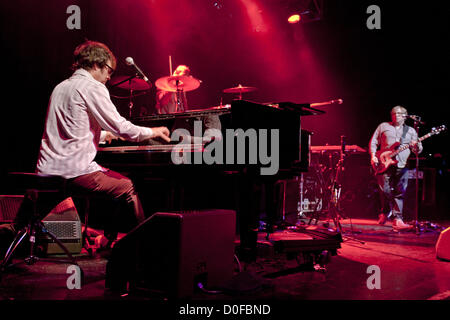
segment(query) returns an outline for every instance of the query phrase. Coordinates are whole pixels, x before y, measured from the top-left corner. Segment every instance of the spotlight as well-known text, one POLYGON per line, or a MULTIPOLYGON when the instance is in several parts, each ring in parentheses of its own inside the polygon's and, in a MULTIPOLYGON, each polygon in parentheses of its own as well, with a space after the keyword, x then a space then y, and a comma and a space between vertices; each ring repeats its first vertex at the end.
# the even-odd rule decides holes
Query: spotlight
POLYGON ((223 4, 222 1, 218 0, 220 1, 213 1, 213 4, 212 4, 217 10, 221 10, 223 8, 223 4))
POLYGON ((298 14, 294 14, 292 15, 288 18, 288 22, 292 24, 298 23, 301 19, 301 16, 298 14))
POLYGON ((289 15, 288 22, 292 24, 301 22, 302 24, 314 21, 320 21, 323 17, 323 0, 287 0, 291 2, 285 7, 289 15))

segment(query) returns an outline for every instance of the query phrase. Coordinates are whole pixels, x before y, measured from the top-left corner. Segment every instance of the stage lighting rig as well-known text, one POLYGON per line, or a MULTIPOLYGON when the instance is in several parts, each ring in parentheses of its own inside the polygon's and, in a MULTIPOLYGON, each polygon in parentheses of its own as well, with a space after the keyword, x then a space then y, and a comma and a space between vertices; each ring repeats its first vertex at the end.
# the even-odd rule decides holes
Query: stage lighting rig
POLYGON ((305 23, 322 20, 323 16, 323 6, 324 0, 295 0, 297 1, 292 0, 287 2, 286 6, 288 11, 288 22, 292 24, 293 23, 305 23))

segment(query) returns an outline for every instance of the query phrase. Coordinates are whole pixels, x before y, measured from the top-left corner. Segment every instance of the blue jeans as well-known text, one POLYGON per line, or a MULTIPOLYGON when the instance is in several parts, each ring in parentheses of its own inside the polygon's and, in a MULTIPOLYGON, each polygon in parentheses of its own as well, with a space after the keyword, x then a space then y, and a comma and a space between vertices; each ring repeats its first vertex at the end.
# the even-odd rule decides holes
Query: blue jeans
POLYGON ((408 168, 399 168, 395 166, 391 166, 385 173, 377 176, 377 180, 380 192, 381 206, 381 212, 388 215, 391 210, 394 218, 403 219, 403 206, 404 198, 408 184, 408 168))

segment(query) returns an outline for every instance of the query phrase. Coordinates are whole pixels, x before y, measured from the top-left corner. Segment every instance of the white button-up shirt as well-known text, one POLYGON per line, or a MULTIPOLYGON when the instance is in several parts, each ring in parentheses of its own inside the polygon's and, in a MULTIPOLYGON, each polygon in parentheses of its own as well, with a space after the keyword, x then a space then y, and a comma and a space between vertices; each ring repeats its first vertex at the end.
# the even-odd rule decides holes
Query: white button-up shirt
POLYGON ((50 98, 45 127, 37 163, 37 172, 41 173, 61 176, 65 178, 72 178, 104 169, 94 161, 96 155, 102 128, 130 141, 138 142, 150 138, 153 133, 151 129, 134 125, 119 114, 115 106, 110 99, 109 93, 105 85, 94 79, 90 73, 83 69, 77 69, 72 76, 55 87, 50 98))

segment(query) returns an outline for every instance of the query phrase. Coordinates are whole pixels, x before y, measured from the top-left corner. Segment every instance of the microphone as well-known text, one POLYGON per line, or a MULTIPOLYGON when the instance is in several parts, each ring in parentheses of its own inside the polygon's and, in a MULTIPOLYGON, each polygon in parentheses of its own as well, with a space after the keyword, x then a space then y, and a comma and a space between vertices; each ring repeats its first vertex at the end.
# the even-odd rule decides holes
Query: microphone
POLYGON ((342 104, 343 102, 343 100, 341 99, 334 99, 336 100, 326 101, 328 102, 312 103, 309 105, 312 107, 317 107, 326 105, 335 104, 342 104))
POLYGON ((144 81, 149 82, 149 80, 145 75, 141 69, 135 64, 133 58, 131 57, 127 57, 125 60, 126 64, 129 66, 133 66, 135 69, 137 73, 144 81))

